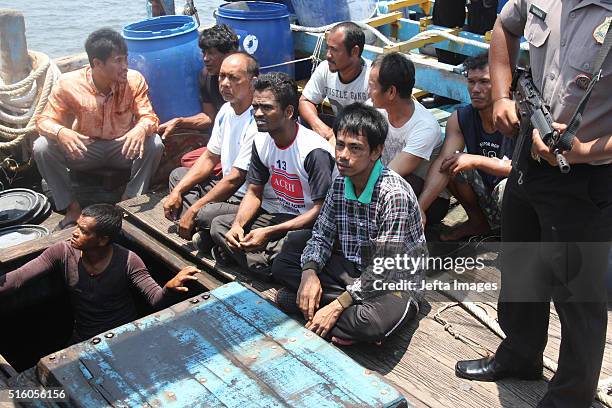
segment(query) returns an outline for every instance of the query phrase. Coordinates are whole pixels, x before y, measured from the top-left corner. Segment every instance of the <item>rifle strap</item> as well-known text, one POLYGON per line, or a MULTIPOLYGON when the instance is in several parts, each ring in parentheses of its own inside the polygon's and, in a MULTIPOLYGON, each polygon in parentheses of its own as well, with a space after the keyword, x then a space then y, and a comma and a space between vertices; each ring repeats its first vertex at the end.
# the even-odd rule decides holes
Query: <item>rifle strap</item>
POLYGON ((583 112, 591 95, 593 89, 595 85, 600 79, 602 71, 602 66, 612 46, 612 31, 609 26, 603 43, 593 65, 593 71, 594 75, 588 85, 585 93, 581 99, 575 112, 568 124, 566 133, 570 133, 572 137, 575 136, 581 121, 583 112))

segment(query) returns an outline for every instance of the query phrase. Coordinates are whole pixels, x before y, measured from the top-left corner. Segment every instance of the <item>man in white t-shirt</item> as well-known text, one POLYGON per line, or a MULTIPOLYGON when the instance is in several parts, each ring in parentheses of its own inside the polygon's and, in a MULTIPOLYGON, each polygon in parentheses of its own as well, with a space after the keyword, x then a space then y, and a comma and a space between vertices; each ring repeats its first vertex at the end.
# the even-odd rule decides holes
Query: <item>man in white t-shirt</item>
POLYGON ((164 204, 164 215, 171 220, 176 220, 180 214, 177 231, 182 238, 191 239, 193 231, 197 228, 200 232, 194 238, 194 243, 203 250, 212 245, 209 236, 210 222, 218 215, 236 213, 241 199, 247 191, 245 181, 250 161, 252 141, 257 131, 251 104, 253 96, 252 80, 257 77, 259 68, 256 59, 245 53, 237 53, 229 56, 223 61, 219 76, 219 86, 221 94, 226 101, 217 114, 206 151, 202 154, 191 168, 179 167, 171 173, 169 181, 170 194, 166 198, 164 204), (212 171, 219 162, 222 167, 222 177, 217 177, 212 171))
MULTIPOLYGON (((417 197, 422 190, 427 172, 431 164, 439 155, 443 141, 439 124, 433 115, 417 101, 412 98, 412 91, 415 79, 415 66, 406 56, 396 52, 382 55, 376 59, 372 66, 369 77, 369 93, 373 106, 378 108, 389 123, 389 129, 382 156, 382 163, 406 179, 411 185, 417 197)), ((427 214, 427 218, 431 224, 441 221, 448 212, 449 202, 449 196, 444 190, 429 208, 427 214)))
POLYGON ((359 26, 351 22, 342 22, 333 27, 326 39, 327 45, 326 60, 318 66, 303 90, 299 105, 299 113, 303 121, 316 132, 327 140, 333 140, 333 130, 318 116, 317 105, 321 103, 327 98, 332 107, 334 114, 337 115, 343 107, 355 102, 365 102, 368 97, 368 81, 369 63, 361 58, 365 42, 365 35, 359 26))
POLYGON ((248 188, 236 215, 224 215, 216 217, 212 222, 211 235, 216 245, 213 249, 213 255, 218 262, 227 263, 233 259, 257 278, 267 280, 271 279, 271 265, 274 258, 279 252, 287 234, 291 231, 311 228, 317 217, 325 197, 337 173, 332 148, 327 142, 296 122, 295 118, 298 102, 297 84, 284 73, 270 73, 260 76, 254 83, 253 112, 259 132, 254 138, 250 164, 247 178, 248 188), (269 187, 273 192, 272 200, 263 193, 269 187))

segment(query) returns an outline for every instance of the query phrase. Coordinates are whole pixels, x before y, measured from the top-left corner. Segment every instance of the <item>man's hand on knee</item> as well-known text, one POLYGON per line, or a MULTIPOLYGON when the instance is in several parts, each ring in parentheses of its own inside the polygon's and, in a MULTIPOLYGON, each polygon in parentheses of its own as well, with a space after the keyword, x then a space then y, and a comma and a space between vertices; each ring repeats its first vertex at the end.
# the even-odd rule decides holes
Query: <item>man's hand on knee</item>
POLYGON ((344 309, 338 300, 334 300, 334 301, 317 311, 313 319, 308 322, 305 327, 314 332, 324 339, 335 325, 344 310, 344 309))
POLYGON ((171 221, 175 221, 177 219, 179 211, 182 205, 182 199, 181 195, 172 191, 166 198, 163 205, 165 219, 166 218, 171 221))
POLYGON ((194 212, 192 206, 181 216, 178 227, 178 235, 183 238, 189 240, 192 238, 192 233, 195 226, 195 222, 197 214, 197 212, 194 212))
POLYGON ((322 295, 322 288, 319 277, 317 275, 316 271, 312 269, 308 269, 303 271, 297 298, 298 306, 302 312, 306 320, 310 322, 314 318, 315 314, 319 307, 320 300, 322 295))
POLYGON ((241 249, 241 243, 244 239, 244 229, 238 225, 232 225, 231 229, 225 234, 225 239, 228 245, 232 250, 236 251, 241 249))
POLYGON ((479 162, 480 156, 465 153, 461 152, 456 152, 456 153, 444 159, 440 167, 440 171, 446 172, 452 176, 457 176, 460 172, 465 171, 471 170, 477 167, 479 162))
POLYGON ((115 140, 124 142, 122 149, 122 154, 126 159, 131 160, 140 158, 141 160, 144 156, 144 144, 146 137, 146 132, 143 128, 139 126, 135 126, 123 136, 115 140))
POLYGON ((164 140, 168 137, 172 136, 174 134, 175 130, 179 128, 180 127, 181 119, 183 118, 174 118, 158 126, 158 131, 162 139, 164 140))
POLYGON ((267 244, 270 240, 270 233, 268 228, 264 227, 260 228, 254 229, 248 233, 240 243, 242 248, 246 252, 251 252, 263 249, 267 244))
POLYGON ((71 129, 64 127, 57 133, 57 140, 62 149, 65 151, 72 160, 78 160, 83 158, 84 154, 87 150, 87 145, 92 143, 92 140, 88 137, 81 134, 71 129))

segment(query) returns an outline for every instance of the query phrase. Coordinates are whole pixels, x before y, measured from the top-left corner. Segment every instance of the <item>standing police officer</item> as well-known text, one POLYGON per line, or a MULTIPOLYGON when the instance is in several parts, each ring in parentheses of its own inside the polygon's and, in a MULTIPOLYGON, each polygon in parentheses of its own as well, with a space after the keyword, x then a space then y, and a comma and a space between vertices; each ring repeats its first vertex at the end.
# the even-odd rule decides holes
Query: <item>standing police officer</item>
MULTIPOLYGON (((609 56, 602 65, 601 75, 592 92, 571 150, 564 154, 572 167, 567 175, 560 172, 554 156, 542 141, 537 130, 531 131, 522 155, 523 167, 512 171, 507 184, 502 213, 502 236, 506 246, 513 242, 531 242, 528 252, 540 251, 537 256, 526 255, 504 263, 502 269, 502 291, 498 308, 499 322, 507 336, 493 357, 456 363, 456 376, 473 380, 494 381, 508 377, 527 379, 541 379, 543 353, 546 345, 549 316, 549 298, 553 299, 562 327, 558 369, 539 407, 588 407, 592 401, 597 385, 606 340, 607 304, 605 297, 605 271, 612 232, 612 101, 608 96, 612 85, 612 62, 609 56), (560 261, 540 250, 549 242, 555 247, 575 248, 586 242, 600 242, 604 245, 590 245, 591 252, 579 262, 566 251, 560 261), (512 289, 531 291, 541 283, 538 302, 516 302, 508 292, 512 289), (571 290, 574 284, 581 285, 591 297, 580 296, 571 290), (529 149, 540 161, 530 158, 529 149)), ((496 127, 506 135, 516 134, 519 126, 515 103, 511 98, 510 89, 520 36, 524 36, 529 42, 531 71, 535 83, 556 122, 553 126, 562 133, 573 117, 591 79, 599 74, 593 69, 612 19, 612 0, 510 0, 503 9, 495 25, 490 51, 490 68, 494 105, 493 114, 496 127)))

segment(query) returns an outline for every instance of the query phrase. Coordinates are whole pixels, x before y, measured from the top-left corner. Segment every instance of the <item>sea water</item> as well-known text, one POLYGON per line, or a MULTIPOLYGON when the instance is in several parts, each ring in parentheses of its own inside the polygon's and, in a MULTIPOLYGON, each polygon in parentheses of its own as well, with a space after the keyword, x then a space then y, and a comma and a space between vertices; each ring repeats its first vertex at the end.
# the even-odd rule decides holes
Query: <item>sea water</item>
MULTIPOLYGON (((89 33, 99 28, 109 27, 120 31, 123 26, 143 19, 147 17, 145 0, 0 0, 0 9, 5 8, 16 9, 24 14, 26 27, 26 36, 28 43, 28 48, 45 53, 54 58, 72 55, 84 52, 84 42, 89 33)), ((222 0, 194 0, 202 25, 209 25, 214 23, 213 10, 225 2, 222 0)), ((176 9, 178 13, 182 12, 184 0, 175 0, 176 9)))

